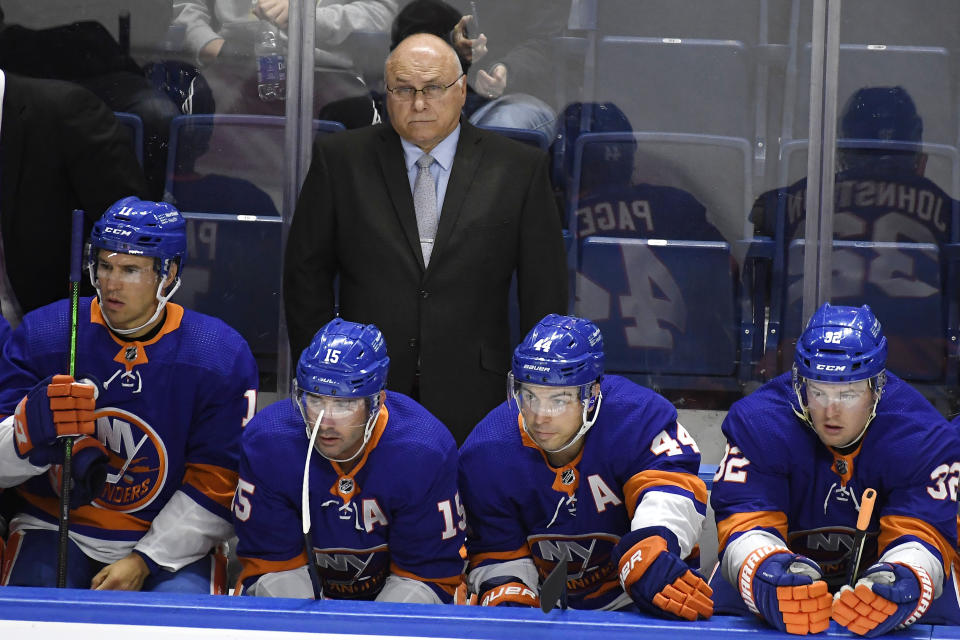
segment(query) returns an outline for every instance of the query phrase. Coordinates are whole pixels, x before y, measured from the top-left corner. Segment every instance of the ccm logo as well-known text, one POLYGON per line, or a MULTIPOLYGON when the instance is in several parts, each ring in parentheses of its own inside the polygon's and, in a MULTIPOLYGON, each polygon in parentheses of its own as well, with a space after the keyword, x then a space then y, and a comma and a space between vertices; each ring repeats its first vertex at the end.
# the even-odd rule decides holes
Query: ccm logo
POLYGON ((847 365, 828 365, 818 364, 816 366, 816 370, 829 371, 844 371, 847 365))
POLYGON ((104 229, 104 233, 107 233, 124 236, 128 236, 132 235, 132 231, 123 229, 106 226, 104 229))

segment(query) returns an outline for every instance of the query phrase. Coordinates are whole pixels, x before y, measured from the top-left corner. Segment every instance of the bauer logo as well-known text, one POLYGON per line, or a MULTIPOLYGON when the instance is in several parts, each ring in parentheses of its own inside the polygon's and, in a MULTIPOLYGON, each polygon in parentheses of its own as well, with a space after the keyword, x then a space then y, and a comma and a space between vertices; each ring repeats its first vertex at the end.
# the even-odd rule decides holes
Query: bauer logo
POLYGON ((104 509, 126 513, 138 511, 153 502, 162 490, 168 473, 168 456, 163 442, 153 428, 137 415, 116 408, 108 407, 96 411, 96 436, 109 452, 106 483, 100 495, 92 504, 104 509))
POLYGON ((549 372, 551 368, 544 366, 528 364, 522 366, 525 370, 529 370, 543 372, 549 372))

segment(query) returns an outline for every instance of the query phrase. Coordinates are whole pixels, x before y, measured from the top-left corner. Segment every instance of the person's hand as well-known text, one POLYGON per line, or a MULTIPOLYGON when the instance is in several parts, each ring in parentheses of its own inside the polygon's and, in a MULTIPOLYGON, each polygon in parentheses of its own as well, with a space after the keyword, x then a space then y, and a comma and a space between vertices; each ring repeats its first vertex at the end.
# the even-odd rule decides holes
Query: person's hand
POLYGON ((523 608, 532 607, 536 608, 540 606, 539 595, 518 578, 511 576, 500 576, 483 582, 480 587, 477 599, 480 606, 492 606, 519 607, 523 608))
POLYGON ((804 556, 792 553, 785 547, 766 546, 755 550, 744 561, 738 576, 739 591, 747 607, 779 630, 794 634, 818 633, 829 628, 833 600, 828 591, 826 582, 822 580, 822 572, 815 562, 804 556))
POLYGON ((464 59, 471 63, 476 62, 486 55, 487 51, 487 37, 481 33, 477 37, 472 39, 467 36, 467 29, 469 24, 473 22, 473 15, 464 15, 455 26, 452 33, 453 46, 460 55, 464 59))
MULTIPOLYGON (((100 495, 106 482, 109 458, 109 454, 105 446, 94 437, 82 436, 73 441, 71 474, 72 480, 70 496, 70 509, 75 509, 90 503, 100 495)), ((58 464, 50 468, 50 476, 52 487, 59 497, 61 484, 62 465, 58 464)))
POLYGON ((288 23, 288 18, 289 0, 258 0, 254 12, 257 16, 271 22, 282 28, 286 28, 288 23))
POLYGON ((91 590, 116 590, 139 591, 150 572, 144 560, 139 554, 131 552, 129 555, 103 568, 91 579, 91 590))
POLYGON ((897 563, 878 563, 871 566, 857 582, 855 588, 844 585, 834 598, 832 618, 853 633, 868 637, 878 636, 894 629, 904 628, 917 621, 928 609, 933 598, 933 586, 929 575, 923 568, 897 563))
POLYGON ((679 557, 679 552, 676 541, 672 539, 672 546, 662 535, 645 535, 641 529, 624 536, 616 547, 614 555, 619 557, 619 577, 622 588, 640 608, 647 612, 670 618, 680 618, 693 621, 699 618, 709 619, 713 612, 712 590, 701 576, 692 570, 679 557))
POLYGON ((203 46, 200 50, 198 56, 201 63, 208 64, 216 60, 220 53, 224 45, 225 41, 223 38, 216 38, 203 46))
POLYGON ((481 95, 488 98, 496 98, 502 95, 506 88, 508 74, 506 66, 502 64, 497 64, 491 69, 490 73, 480 70, 477 75, 475 82, 475 90, 481 95))
POLYGON ((32 388, 16 407, 14 418, 14 444, 17 455, 38 466, 63 462, 63 451, 56 439, 63 436, 93 435, 95 431, 94 414, 97 390, 94 385, 75 382, 74 377, 67 375, 55 375, 45 379, 32 388))

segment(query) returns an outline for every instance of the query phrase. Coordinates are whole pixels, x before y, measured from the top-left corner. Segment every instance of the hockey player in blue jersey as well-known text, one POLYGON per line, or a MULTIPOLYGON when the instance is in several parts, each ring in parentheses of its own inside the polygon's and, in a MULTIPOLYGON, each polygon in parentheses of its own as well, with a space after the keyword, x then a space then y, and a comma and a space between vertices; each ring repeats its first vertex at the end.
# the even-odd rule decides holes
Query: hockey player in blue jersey
POLYGON ((77 588, 211 592, 211 579, 219 573, 223 583, 226 569, 211 550, 232 535, 230 503, 236 486, 240 431, 256 407, 257 370, 244 338, 221 321, 168 302, 179 285, 186 251, 186 222, 171 205, 129 197, 109 207, 90 234, 87 267, 98 297, 79 300, 76 359, 79 382, 67 376, 70 340, 70 300, 63 300, 28 313, 0 353, 0 415, 8 416, 0 424, 0 487, 16 487, 22 504, 11 523, 1 584, 28 586, 56 586, 59 472, 63 454, 57 435, 80 434, 74 445, 67 586, 77 588))
POLYGON ((239 540, 238 555, 244 567, 235 591, 249 595, 306 598, 353 599, 441 604, 450 602, 461 580, 465 520, 456 484, 457 449, 449 430, 418 403, 399 393, 385 390, 389 361, 382 333, 373 325, 363 325, 336 318, 320 329, 298 360, 293 397, 276 402, 258 413, 246 428, 242 440, 240 478, 234 502, 234 519, 239 540))
POLYGON ((590 320, 550 314, 540 321, 514 351, 507 401, 485 416, 461 447, 459 481, 467 513, 468 586, 482 605, 539 606, 540 583, 564 557, 568 562, 566 583, 571 607, 581 609, 626 609, 691 620, 711 617, 711 590, 695 570, 707 496, 705 485, 697 476, 701 455, 694 440, 678 422, 676 410, 666 399, 619 376, 603 376, 604 356, 601 332, 590 320))
POLYGON ((797 345, 793 370, 776 378, 732 406, 722 426, 728 447, 714 479, 711 501, 717 518, 720 554, 719 569, 711 579, 718 613, 756 614, 781 631, 802 634, 827 630, 830 618, 859 635, 874 636, 915 623, 960 624, 957 595, 957 488, 960 475, 960 441, 955 430, 920 394, 885 369, 887 346, 880 324, 869 307, 831 306, 828 302, 813 314, 797 345), (863 492, 869 487, 878 493, 854 590, 848 585, 854 534, 863 492))

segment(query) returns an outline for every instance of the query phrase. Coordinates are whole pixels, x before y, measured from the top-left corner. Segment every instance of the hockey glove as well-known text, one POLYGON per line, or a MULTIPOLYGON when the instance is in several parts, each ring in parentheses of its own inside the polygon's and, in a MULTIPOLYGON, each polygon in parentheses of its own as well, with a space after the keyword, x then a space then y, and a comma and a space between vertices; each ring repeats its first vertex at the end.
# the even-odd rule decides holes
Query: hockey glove
POLYGON ((699 617, 710 618, 713 612, 712 590, 702 577, 682 561, 676 535, 662 527, 649 527, 630 532, 621 539, 614 551, 614 556, 619 558, 619 577, 622 588, 643 611, 663 617, 695 620, 699 617))
POLYGON ((855 589, 845 585, 835 596, 833 608, 833 619, 853 633, 871 638, 886 633, 893 629, 902 629, 916 622, 927 610, 932 602, 934 591, 932 582, 928 573, 918 566, 898 563, 877 563, 870 567, 856 584, 855 589))
POLYGON ((500 576, 483 582, 479 588, 480 593, 478 599, 480 606, 534 607, 539 609, 540 605, 539 595, 519 579, 511 576, 500 576))
MULTIPOLYGON (((74 509, 89 504, 100 495, 106 482, 109 457, 108 451, 100 441, 92 437, 82 436, 74 441, 72 452, 70 508, 74 509)), ((60 478, 62 471, 62 465, 57 464, 50 468, 50 480, 55 492, 59 495, 60 489, 60 478)))
POLYGON ((90 384, 77 383, 71 375, 56 375, 41 381, 21 400, 16 409, 14 419, 15 436, 14 441, 16 452, 19 457, 28 459, 31 464, 38 466, 62 462, 62 448, 57 445, 57 438, 62 436, 93 435, 95 431, 94 418, 96 387, 90 384))
POLYGON ((815 562, 801 555, 791 553, 786 547, 764 546, 753 551, 746 559, 740 569, 738 579, 738 588, 747 607, 779 630, 794 634, 818 633, 827 629, 830 622, 832 599, 819 567, 815 562))

